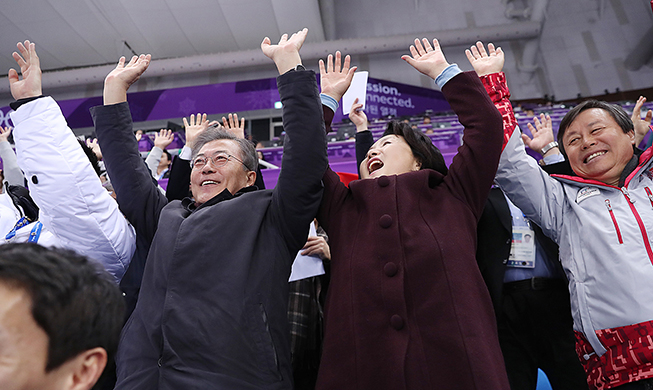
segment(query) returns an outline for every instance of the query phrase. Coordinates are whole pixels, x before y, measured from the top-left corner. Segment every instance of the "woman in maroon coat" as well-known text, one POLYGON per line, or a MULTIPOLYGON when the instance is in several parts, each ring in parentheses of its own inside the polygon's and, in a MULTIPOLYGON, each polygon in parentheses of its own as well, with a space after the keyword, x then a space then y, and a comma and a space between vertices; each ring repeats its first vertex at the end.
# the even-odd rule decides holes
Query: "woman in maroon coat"
POLYGON ((476 264, 476 226, 494 177, 502 147, 502 119, 475 73, 461 73, 457 66, 448 64, 435 39, 433 47, 425 38, 410 48, 412 56, 402 56, 408 63, 440 84, 443 93, 465 127, 463 142, 447 173, 442 156, 425 136, 398 125, 391 125, 382 138, 373 145, 360 167, 362 179, 345 186, 329 168, 323 177, 325 192, 318 219, 329 235, 332 254, 331 281, 326 301, 324 346, 317 389, 477 389, 488 390, 509 388, 497 338, 494 316, 489 296, 476 264))

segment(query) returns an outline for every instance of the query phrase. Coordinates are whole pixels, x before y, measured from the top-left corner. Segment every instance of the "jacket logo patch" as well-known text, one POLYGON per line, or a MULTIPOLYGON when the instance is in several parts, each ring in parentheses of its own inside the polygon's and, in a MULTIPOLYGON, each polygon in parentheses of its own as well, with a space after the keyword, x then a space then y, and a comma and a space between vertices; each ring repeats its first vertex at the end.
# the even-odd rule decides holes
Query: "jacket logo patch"
POLYGON ((594 187, 585 187, 581 189, 580 189, 578 193, 577 194, 576 203, 579 203, 584 200, 593 196, 600 195, 600 191, 598 188, 594 187))

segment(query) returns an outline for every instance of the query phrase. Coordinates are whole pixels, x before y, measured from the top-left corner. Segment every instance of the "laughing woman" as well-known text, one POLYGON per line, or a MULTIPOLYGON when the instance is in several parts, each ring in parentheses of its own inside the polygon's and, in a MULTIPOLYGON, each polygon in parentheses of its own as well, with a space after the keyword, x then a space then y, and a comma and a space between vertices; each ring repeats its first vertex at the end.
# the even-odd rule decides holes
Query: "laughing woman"
POLYGON ((432 46, 426 38, 410 47, 411 55, 401 57, 417 70, 434 79, 465 128, 463 142, 448 171, 441 153, 425 135, 399 123, 391 123, 381 139, 374 143, 360 167, 362 179, 345 186, 330 168, 323 177, 325 192, 318 219, 329 235, 332 254, 331 282, 326 301, 324 346, 317 389, 509 389, 497 337, 494 316, 489 296, 476 264, 476 226, 494 177, 502 146, 502 121, 475 72, 461 73, 457 66, 448 64, 436 39, 432 46))

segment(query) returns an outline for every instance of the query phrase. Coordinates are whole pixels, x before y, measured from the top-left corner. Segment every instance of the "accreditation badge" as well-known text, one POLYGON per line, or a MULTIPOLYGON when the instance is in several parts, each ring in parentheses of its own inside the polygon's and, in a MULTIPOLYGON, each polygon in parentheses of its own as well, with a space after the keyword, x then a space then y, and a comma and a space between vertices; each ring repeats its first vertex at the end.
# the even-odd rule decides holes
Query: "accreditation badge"
POLYGON ((535 250, 534 239, 535 241, 534 231, 527 226, 519 227, 513 226, 513 236, 510 256, 507 263, 507 267, 522 268, 527 268, 531 269, 535 267, 535 250))

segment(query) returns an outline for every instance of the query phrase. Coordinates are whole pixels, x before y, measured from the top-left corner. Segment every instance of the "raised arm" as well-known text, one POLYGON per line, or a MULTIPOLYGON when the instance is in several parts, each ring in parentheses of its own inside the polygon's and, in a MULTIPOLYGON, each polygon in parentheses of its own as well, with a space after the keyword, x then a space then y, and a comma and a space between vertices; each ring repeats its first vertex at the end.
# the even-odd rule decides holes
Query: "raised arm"
POLYGON ((138 236, 150 242, 156 230, 160 211, 167 203, 165 196, 158 190, 157 185, 149 170, 141 158, 138 148, 138 144, 134 136, 131 116, 127 102, 127 90, 143 73, 147 68, 152 58, 148 55, 134 56, 126 65, 124 56, 120 59, 116 67, 105 78, 103 95, 104 105, 91 108, 91 114, 94 120, 96 133, 103 153, 103 159, 114 189, 120 209, 135 228, 138 236))
POLYGON ((9 71, 12 94, 16 100, 13 104, 16 110, 11 116, 15 125, 14 136, 19 164, 29 179, 30 193, 40 209, 40 220, 46 228, 56 235, 63 246, 102 262, 107 270, 119 281, 129 265, 135 246, 135 233, 120 211, 116 203, 102 186, 100 180, 66 122, 56 102, 48 97, 41 97, 41 71, 34 44, 27 41, 17 46, 20 52, 13 55, 21 69, 23 76, 21 81, 15 70, 9 71))
MULTIPOLYGON (((0 126, 0 157, 3 163, 3 169, 4 181, 11 185, 25 186, 25 182, 23 173, 19 167, 15 152, 8 140, 8 138, 12 131, 12 127, 4 127, 0 126)), ((1 186, 5 183, 0 183, 1 186)))
POLYGON ((489 43, 487 53, 480 41, 470 49, 466 51, 468 59, 479 75, 487 92, 502 115, 504 135, 504 149, 501 155, 496 176, 496 180, 513 203, 529 218, 542 228, 545 233, 557 242, 557 235, 561 228, 564 197, 560 183, 549 177, 525 151, 523 141, 509 100, 510 94, 505 77, 502 72, 503 62, 503 52, 489 43))
POLYGON ((425 37, 422 41, 416 40, 410 48, 412 57, 406 56, 401 57, 422 73, 434 79, 441 89, 451 107, 464 127, 463 143, 449 168, 449 172, 444 178, 446 185, 462 200, 467 203, 475 214, 480 217, 483 208, 493 180, 501 151, 502 125, 500 116, 489 98, 476 74, 470 72, 462 73, 456 65, 450 65, 444 56, 436 39, 433 40, 433 47, 425 37))
POLYGON ((635 145, 639 145, 643 140, 647 133, 648 134, 653 116, 653 110, 648 110, 644 118, 641 118, 641 110, 643 106, 647 99, 644 96, 640 96, 634 108, 632 113, 631 120, 633 121, 636 139, 635 140, 635 145))
POLYGON ((532 138, 522 132, 521 137, 525 145, 540 154, 544 160, 560 154, 559 148, 554 138, 552 122, 550 116, 544 113, 540 114, 540 118, 534 117, 534 124, 528 123, 527 125, 530 132, 531 132, 532 138))
POLYGON ((301 62, 299 51, 309 30, 305 29, 294 34, 289 39, 285 33, 277 45, 272 45, 269 38, 265 38, 261 45, 264 54, 274 61, 280 74, 277 83, 283 107, 283 124, 286 135, 281 172, 273 194, 272 212, 282 225, 281 233, 287 242, 290 253, 298 251, 306 242, 309 224, 316 214, 322 195, 322 187, 321 180, 327 166, 326 145, 326 138, 322 108, 314 72, 300 69, 294 70, 301 62))
POLYGON ((161 159, 163 152, 167 146, 171 144, 174 139, 174 135, 172 130, 166 129, 160 129, 160 131, 155 135, 154 146, 146 158, 145 162, 154 177, 158 176, 157 175, 157 169, 161 159))
POLYGON ((368 129, 368 120, 366 115, 362 108, 363 104, 358 102, 358 98, 356 98, 353 103, 349 114, 349 118, 356 127, 355 145, 356 147, 356 161, 358 173, 360 179, 360 165, 365 158, 369 149, 373 144, 373 138, 372 134, 368 129))

